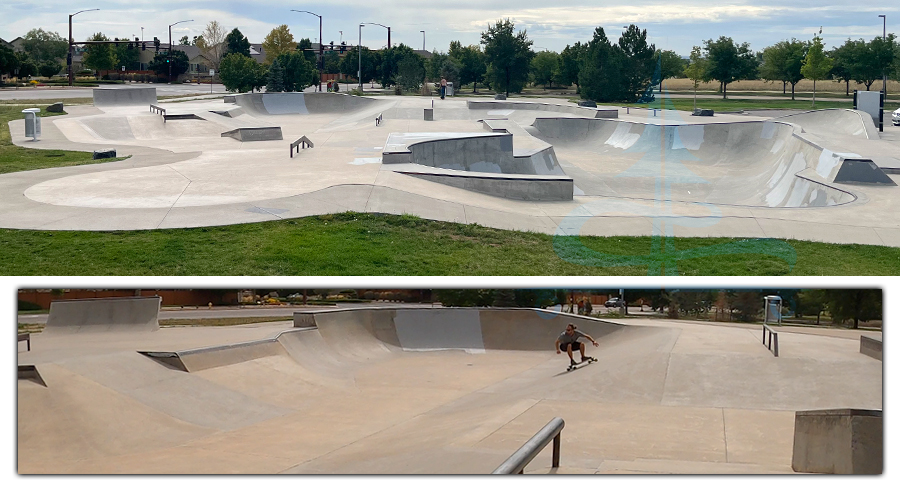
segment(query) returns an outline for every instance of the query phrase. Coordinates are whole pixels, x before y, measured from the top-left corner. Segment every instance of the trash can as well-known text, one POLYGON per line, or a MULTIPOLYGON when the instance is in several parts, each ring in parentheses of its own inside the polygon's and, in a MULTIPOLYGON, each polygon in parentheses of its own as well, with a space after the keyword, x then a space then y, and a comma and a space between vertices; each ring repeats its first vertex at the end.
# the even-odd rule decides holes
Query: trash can
POLYGON ((454 83, 452 82, 447 82, 446 94, 445 94, 447 97, 454 96, 454 83))
POLYGON ((22 111, 25 118, 25 136, 30 137, 35 141, 37 141, 41 134, 41 118, 38 113, 40 112, 40 108, 27 108, 22 111))

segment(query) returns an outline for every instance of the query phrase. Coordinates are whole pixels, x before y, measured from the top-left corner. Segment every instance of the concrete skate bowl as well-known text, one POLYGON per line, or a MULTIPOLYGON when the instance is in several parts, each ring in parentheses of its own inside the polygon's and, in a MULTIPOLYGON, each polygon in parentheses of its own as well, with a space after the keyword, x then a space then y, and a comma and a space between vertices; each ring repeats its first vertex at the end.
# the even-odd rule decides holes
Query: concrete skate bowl
POLYGON ((533 126, 535 136, 553 145, 565 161, 562 166, 575 181, 575 185, 587 195, 743 206, 796 208, 842 205, 857 199, 850 191, 832 184, 843 165, 844 157, 798 136, 793 125, 775 122, 746 122, 700 125, 666 125, 644 124, 601 119, 559 118, 537 118, 533 126))
POLYGON ((392 133, 384 146, 382 156, 383 169, 393 171, 447 185, 506 198, 533 201, 554 201, 571 200, 573 196, 573 182, 560 167, 552 146, 542 142, 532 149, 514 150, 514 135, 507 133, 392 133))
POLYGON ((351 113, 359 111, 378 103, 375 99, 336 93, 295 93, 262 93, 240 94, 233 96, 235 104, 241 107, 246 113, 259 116, 266 115, 300 115, 334 113, 351 113))
POLYGON ((93 89, 93 98, 94 106, 99 107, 140 106, 153 104, 157 104, 156 88, 124 88, 122 89, 93 89))
MULTIPOLYGON (((28 381, 18 382, 18 473, 135 473, 488 474, 553 416, 564 417, 561 472, 588 473, 602 472, 751 473, 790 472, 794 410, 827 407, 881 407, 881 362, 860 354, 854 339, 783 335, 781 358, 774 357, 760 344, 756 329, 670 321, 658 326, 627 325, 537 310, 441 308, 414 310, 376 308, 297 315, 298 327, 254 341, 209 345, 222 334, 207 328, 169 329, 171 345, 184 344, 201 329, 204 333, 195 349, 165 349, 165 341, 136 339, 140 346, 155 344, 151 352, 141 347, 75 355, 47 345, 40 367, 46 388, 28 381), (599 342, 587 349, 600 362, 568 374, 566 355, 556 355, 552 342, 567 322, 573 322, 599 342), (137 352, 178 354, 184 369, 137 352)), ((548 472, 549 454, 541 454, 526 472, 548 472)))
POLYGON ((870 115, 862 111, 847 109, 824 109, 805 112, 779 117, 777 121, 799 125, 804 132, 823 137, 849 137, 876 140, 880 139, 877 129, 870 115))
POLYGON ((161 297, 126 297, 120 298, 85 299, 52 301, 44 333, 49 334, 117 333, 151 333, 159 329, 158 317, 161 301, 161 297))

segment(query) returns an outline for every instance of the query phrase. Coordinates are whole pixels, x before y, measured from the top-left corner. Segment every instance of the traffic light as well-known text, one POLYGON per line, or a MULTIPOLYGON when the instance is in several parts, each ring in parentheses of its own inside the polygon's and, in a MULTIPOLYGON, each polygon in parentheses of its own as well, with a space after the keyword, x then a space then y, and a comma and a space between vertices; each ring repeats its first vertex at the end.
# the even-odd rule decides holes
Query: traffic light
POLYGON ((340 46, 340 54, 343 54, 347 47, 345 42, 342 42, 340 46))
POLYGON ((160 46, 160 40, 156 37, 154 37, 153 41, 155 49, 158 53, 160 46))
POLYGON ((330 50, 333 51, 334 51, 334 43, 332 40, 330 43, 330 50))
POLYGON ((146 42, 142 42, 141 49, 143 51, 147 50, 146 49, 146 42))

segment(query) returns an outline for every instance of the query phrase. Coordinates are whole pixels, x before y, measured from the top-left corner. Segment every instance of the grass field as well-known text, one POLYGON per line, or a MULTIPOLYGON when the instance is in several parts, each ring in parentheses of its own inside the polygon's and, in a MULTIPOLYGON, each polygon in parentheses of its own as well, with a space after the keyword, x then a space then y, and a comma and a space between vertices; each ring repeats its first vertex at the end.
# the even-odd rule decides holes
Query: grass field
MULTIPOLYGON (((32 102, 23 104, 18 102, 13 105, 0 105, 0 174, 29 170, 88 164, 102 163, 122 160, 128 157, 94 160, 90 152, 55 150, 34 149, 17 146, 12 143, 9 122, 13 120, 19 120, 23 118, 22 110, 49 103, 32 102)), ((43 109, 40 116, 44 117, 61 115, 66 113, 50 113, 43 109)))
POLYGON ((207 228, 104 232, 73 232, 0 229, 0 273, 7 275, 296 275, 354 275, 358 276, 423 275, 655 275, 659 274, 704 275, 895 275, 900 269, 900 248, 771 240, 747 241, 728 238, 672 238, 662 241, 649 237, 563 237, 425 220, 416 217, 347 213, 281 221, 207 228))
MULTIPOLYGON (((852 102, 838 101, 816 100, 814 109, 811 101, 771 100, 731 98, 727 99, 698 99, 696 105, 699 108, 712 109, 717 112, 736 112, 744 110, 761 109, 785 109, 804 110, 834 108, 841 108, 852 109, 852 102)), ((663 98, 648 104, 628 104, 627 106, 633 108, 653 108, 674 109, 684 111, 693 111, 695 101, 691 98, 663 98)), ((622 103, 596 103, 603 106, 622 106, 622 103)), ((572 101, 576 103, 577 99, 572 101)))

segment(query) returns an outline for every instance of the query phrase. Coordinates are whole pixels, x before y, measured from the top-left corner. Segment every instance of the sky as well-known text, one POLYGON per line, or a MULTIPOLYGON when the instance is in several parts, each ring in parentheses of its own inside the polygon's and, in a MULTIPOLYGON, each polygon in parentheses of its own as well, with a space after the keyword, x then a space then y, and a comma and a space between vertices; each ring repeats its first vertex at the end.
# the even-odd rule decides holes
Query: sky
MULTIPOLYGON (((98 7, 100 11, 84 12, 74 17, 73 36, 78 42, 97 32, 121 38, 145 37, 149 41, 155 36, 167 42, 169 24, 188 19, 172 28, 173 40, 199 35, 210 21, 216 20, 228 30, 238 27, 251 42, 258 43, 276 26, 286 23, 296 40, 307 37, 316 42, 319 36, 318 17, 289 10, 309 10, 323 17, 323 41, 358 43, 360 22, 370 22, 391 26, 391 41, 422 49, 424 36, 426 49, 446 52, 451 40, 460 40, 464 45, 480 43, 480 34, 499 19, 511 19, 518 30, 525 29, 536 50, 560 51, 569 43, 589 41, 595 28, 601 25, 611 40, 617 40, 624 27, 633 23, 647 31, 651 43, 687 57, 693 45, 702 45, 703 41, 729 35, 737 42, 748 42, 755 52, 786 38, 809 39, 821 28, 826 47, 841 45, 848 37, 869 39, 881 35, 884 21, 877 15, 887 14, 887 31, 900 34, 900 0, 872 0, 862 4, 852 0, 631 0, 627 6, 608 0, 560 0, 559 4, 542 0, 453 0, 442 2, 424 2, 420 0, 340 0, 333 2, 284 2, 280 0, 230 1, 179 0, 133 0, 128 2, 105 0, 4 0, 0 5, 0 38, 9 41, 37 27, 67 36, 69 13, 98 7)), ((380 26, 366 26, 362 31, 362 44, 376 49, 386 45, 387 31, 380 26)))

